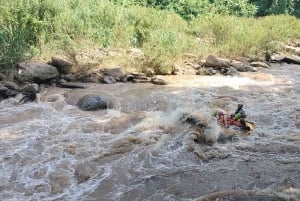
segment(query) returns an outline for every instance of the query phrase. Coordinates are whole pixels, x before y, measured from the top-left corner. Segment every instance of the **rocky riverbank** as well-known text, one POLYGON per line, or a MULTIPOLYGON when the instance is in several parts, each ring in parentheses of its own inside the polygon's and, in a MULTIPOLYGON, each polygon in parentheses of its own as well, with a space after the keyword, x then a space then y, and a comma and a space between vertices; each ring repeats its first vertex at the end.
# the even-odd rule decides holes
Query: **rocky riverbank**
MULTIPOLYGON (((113 84, 117 82, 150 83, 158 85, 167 85, 168 83, 160 73, 148 68, 143 68, 142 72, 127 71, 122 67, 111 66, 102 67, 99 58, 106 51, 98 52, 98 57, 93 54, 75 55, 73 61, 67 59, 61 56, 53 56, 50 62, 44 63, 31 61, 23 62, 18 65, 18 71, 13 74, 13 79, 9 79, 0 73, 0 101, 12 97, 18 96, 20 104, 30 101, 39 101, 39 95, 46 87, 53 86, 67 88, 80 88, 84 89, 86 87, 84 83, 90 83, 113 84), (90 65, 95 66, 86 70, 78 70, 90 65)), ((237 59, 218 58, 214 55, 210 55, 205 59, 199 59, 194 55, 189 55, 182 63, 173 65, 172 71, 165 73, 171 75, 214 75, 235 76, 242 72, 257 72, 265 68, 271 68, 271 63, 283 63, 300 64, 300 51, 297 43, 283 46, 287 54, 266 55, 265 60, 237 59)), ((136 60, 143 58, 143 53, 138 49, 126 50, 126 54, 136 60)), ((107 51, 106 54, 111 55, 115 55, 115 50, 111 51, 107 51)), ((95 99, 95 96, 92 102, 102 99, 100 97, 95 99)), ((89 107, 97 109, 104 108, 96 106, 89 107)))

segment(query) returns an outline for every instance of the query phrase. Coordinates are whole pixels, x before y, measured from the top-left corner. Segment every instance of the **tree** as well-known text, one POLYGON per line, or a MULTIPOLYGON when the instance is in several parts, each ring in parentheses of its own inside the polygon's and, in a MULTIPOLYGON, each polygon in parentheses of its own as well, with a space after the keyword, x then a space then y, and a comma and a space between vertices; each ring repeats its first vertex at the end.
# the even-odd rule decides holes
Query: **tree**
POLYGON ((210 0, 211 5, 213 11, 222 14, 226 14, 240 16, 251 16, 255 15, 256 11, 256 7, 253 3, 248 1, 249 0, 210 0))
POLYGON ((300 17, 300 13, 299 9, 297 9, 300 5, 300 0, 249 0, 249 2, 254 4, 256 5, 258 9, 256 15, 259 16, 264 16, 274 14, 276 15, 281 14, 289 14, 294 15, 300 17))

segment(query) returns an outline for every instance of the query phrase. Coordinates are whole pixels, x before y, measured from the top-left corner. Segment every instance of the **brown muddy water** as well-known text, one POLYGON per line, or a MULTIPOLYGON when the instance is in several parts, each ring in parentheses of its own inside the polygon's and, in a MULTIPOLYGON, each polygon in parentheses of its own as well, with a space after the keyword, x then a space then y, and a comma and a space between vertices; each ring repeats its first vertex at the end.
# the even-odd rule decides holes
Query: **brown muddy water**
POLYGON ((145 84, 120 83, 109 85, 87 84, 87 89, 71 89, 49 88, 43 91, 40 103, 16 104, 19 97, 0 102, 0 200, 19 201, 81 200, 86 201, 138 201, 142 200, 189 201, 285 201, 300 200, 300 65, 275 65, 270 69, 262 69, 257 73, 245 73, 235 77, 213 76, 198 76, 192 75, 163 77, 171 84, 164 86, 145 84), (257 127, 250 136, 238 135, 227 141, 217 141, 222 130, 211 116, 212 110, 221 109, 229 113, 233 112, 240 101, 244 106, 248 120, 254 122, 257 127), (196 114, 211 125, 204 135, 216 142, 208 145, 193 141, 193 131, 189 125, 180 120, 184 113, 196 114), (106 97, 113 103, 113 108, 103 111, 89 112, 81 111, 74 105, 82 96, 93 93, 106 97))

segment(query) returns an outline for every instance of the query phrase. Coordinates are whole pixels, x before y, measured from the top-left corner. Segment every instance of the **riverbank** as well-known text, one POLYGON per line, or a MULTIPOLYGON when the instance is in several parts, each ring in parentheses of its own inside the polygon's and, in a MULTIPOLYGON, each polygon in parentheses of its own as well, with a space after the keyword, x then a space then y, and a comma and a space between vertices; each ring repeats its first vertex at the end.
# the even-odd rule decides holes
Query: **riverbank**
POLYGON ((74 63, 90 53, 94 54, 93 60, 99 59, 97 63, 92 62, 84 66, 77 65, 73 68, 78 72, 85 69, 104 66, 108 64, 142 71, 145 66, 156 72, 167 73, 172 71, 173 64, 185 59, 186 55, 195 55, 197 59, 204 59, 211 54, 217 57, 232 59, 247 57, 253 60, 262 59, 282 49, 280 43, 286 44, 299 37, 300 24, 299 19, 292 16, 284 15, 268 16, 259 18, 231 16, 225 13, 221 15, 216 13, 222 13, 222 9, 215 13, 208 7, 205 13, 201 14, 200 9, 198 15, 187 20, 173 10, 163 9, 156 9, 152 7, 132 4, 124 5, 107 0, 99 2, 89 1, 81 2, 76 4, 72 1, 48 0, 41 2, 31 0, 18 3, 11 2, 1 5, 1 18, 0 25, 3 30, 0 34, 0 45, 3 50, 0 57, 1 69, 7 73, 15 69, 17 64, 25 60, 34 60, 46 63, 54 56, 64 56, 69 60, 74 63), (112 58, 105 60, 102 56, 112 49, 116 50, 115 54, 124 54, 118 50, 128 50, 134 48, 140 49, 144 55, 143 59, 137 60, 127 57, 112 58))

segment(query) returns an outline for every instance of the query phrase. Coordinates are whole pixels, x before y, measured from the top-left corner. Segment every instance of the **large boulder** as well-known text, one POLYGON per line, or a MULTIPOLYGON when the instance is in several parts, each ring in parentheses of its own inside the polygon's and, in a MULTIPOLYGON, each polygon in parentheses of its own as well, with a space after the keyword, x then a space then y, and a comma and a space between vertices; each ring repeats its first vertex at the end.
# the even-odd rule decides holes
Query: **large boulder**
POLYGON ((90 94, 92 95, 87 95, 82 98, 81 98, 77 104, 77 106, 81 109, 85 111, 90 111, 103 109, 107 109, 109 105, 109 102, 104 99, 98 95, 90 94))
POLYGON ((73 63, 63 58, 57 56, 53 56, 55 57, 52 57, 52 61, 51 64, 57 68, 60 73, 65 74, 69 74, 71 71, 73 64, 73 63))
POLYGON ((55 78, 57 78, 59 75, 58 69, 53 66, 47 64, 30 62, 24 62, 19 64, 19 76, 22 80, 22 77, 26 77, 26 80, 31 80, 38 83, 43 83, 55 78))
POLYGON ((293 55, 291 56, 286 56, 284 60, 282 61, 289 64, 292 63, 292 64, 296 64, 300 65, 300 57, 298 56, 293 55))
POLYGON ((219 59, 212 55, 209 55, 206 59, 205 63, 205 67, 221 68, 229 68, 230 64, 229 66, 229 62, 221 59, 219 59))
POLYGON ((117 67, 115 68, 106 68, 102 70, 103 74, 106 76, 110 76, 116 79, 116 80, 120 80, 121 78, 125 76, 124 71, 123 72, 122 68, 117 67))
POLYGON ((271 57, 271 61, 274 62, 285 63, 292 64, 296 64, 300 65, 300 57, 295 55, 290 56, 280 55, 274 55, 271 57))

